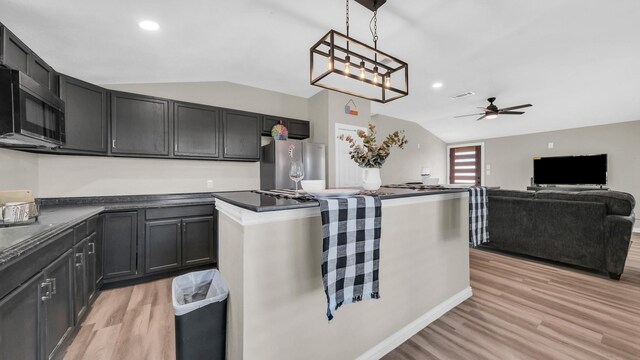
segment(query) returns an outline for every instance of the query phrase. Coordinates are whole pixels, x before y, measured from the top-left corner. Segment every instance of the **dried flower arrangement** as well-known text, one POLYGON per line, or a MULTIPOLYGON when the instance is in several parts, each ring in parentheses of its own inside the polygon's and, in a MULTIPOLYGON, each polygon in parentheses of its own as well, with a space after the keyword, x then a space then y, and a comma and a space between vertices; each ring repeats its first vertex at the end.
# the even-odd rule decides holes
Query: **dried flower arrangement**
POLYGON ((341 135, 337 138, 350 143, 350 149, 349 153, 351 158, 361 167, 366 168, 381 168, 387 158, 390 154, 390 151, 393 146, 398 146, 401 150, 408 142, 404 135, 404 130, 393 132, 387 136, 380 146, 376 144, 376 130, 374 124, 369 123, 367 132, 359 130, 356 135, 363 140, 361 144, 356 143, 356 140, 351 136, 341 135))

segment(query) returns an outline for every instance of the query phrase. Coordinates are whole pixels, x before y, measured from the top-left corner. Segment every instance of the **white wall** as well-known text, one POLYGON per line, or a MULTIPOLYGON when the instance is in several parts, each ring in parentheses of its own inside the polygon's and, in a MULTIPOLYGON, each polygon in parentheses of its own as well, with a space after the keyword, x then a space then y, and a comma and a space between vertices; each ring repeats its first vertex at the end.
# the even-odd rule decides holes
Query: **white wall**
POLYGON ((39 187, 38 184, 38 156, 34 154, 18 151, 0 148, 0 190, 32 190, 37 197, 39 187))
POLYGON ((382 184, 401 183, 406 182, 421 181, 420 173, 423 166, 431 169, 432 177, 438 177, 440 183, 447 183, 446 174, 446 143, 436 136, 416 123, 382 115, 373 115, 372 120, 376 125, 379 142, 383 140, 387 135, 397 130, 405 130, 405 135, 409 143, 402 150, 394 146, 381 171, 382 184))
MULTIPOLYGON (((490 175, 485 175, 485 184, 489 186, 500 186, 507 189, 517 189, 524 190, 530 183, 530 179, 533 175, 533 157, 540 156, 557 156, 608 153, 608 177, 610 189, 631 193, 640 203, 640 121, 629 122, 549 132, 481 140, 485 143, 485 165, 491 165, 490 175), (554 143, 553 149, 547 148, 550 142, 554 143)), ((636 227, 640 227, 640 221, 636 220, 636 227)))

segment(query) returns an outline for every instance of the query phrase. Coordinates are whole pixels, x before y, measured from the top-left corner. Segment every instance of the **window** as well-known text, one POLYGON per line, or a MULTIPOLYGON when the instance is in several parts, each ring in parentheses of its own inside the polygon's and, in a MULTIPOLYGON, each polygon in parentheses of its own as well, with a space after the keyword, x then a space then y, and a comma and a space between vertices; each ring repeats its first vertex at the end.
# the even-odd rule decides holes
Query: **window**
POLYGON ((453 147, 449 149, 449 183, 454 184, 481 185, 481 171, 482 167, 481 160, 481 146, 475 146, 453 147))

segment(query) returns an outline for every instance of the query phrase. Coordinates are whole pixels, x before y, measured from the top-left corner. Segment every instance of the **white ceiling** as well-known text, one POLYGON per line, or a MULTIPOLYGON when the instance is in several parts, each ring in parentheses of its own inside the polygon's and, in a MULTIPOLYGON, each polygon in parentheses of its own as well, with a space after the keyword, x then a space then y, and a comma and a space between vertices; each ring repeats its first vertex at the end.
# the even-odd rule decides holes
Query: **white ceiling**
MULTIPOLYGON (((372 112, 417 122, 448 142, 453 142, 635 120, 640 120, 640 0, 492 0, 390 0, 379 11, 379 48, 410 63, 410 96, 384 105, 373 104, 372 112), (491 96, 496 96, 499 107, 533 103, 523 116, 507 116, 476 122, 474 117, 454 119, 455 115, 474 113, 491 96), (449 96, 472 90, 477 95, 461 100, 451 100, 449 96), (430 84, 442 81, 445 86, 435 91, 430 84)), ((57 70, 96 83, 125 83, 211 81, 229 81, 304 97, 312 96, 321 89, 309 85, 309 47, 330 29, 344 32, 344 0, 191 0, 187 1, 145 0, 88 1, 84 0, 0 0, 0 20, 57 70), (145 18, 160 22, 161 30, 156 33, 143 32, 136 24, 145 18)), ((351 0, 351 36, 371 44, 368 26, 371 13, 351 0)))

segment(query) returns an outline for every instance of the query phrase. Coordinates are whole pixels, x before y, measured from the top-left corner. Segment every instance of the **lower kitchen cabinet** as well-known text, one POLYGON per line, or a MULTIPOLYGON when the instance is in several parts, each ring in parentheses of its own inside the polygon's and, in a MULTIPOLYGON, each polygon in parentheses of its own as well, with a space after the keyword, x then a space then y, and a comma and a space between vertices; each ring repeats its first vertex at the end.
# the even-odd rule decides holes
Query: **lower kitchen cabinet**
POLYGON ((175 269, 181 266, 181 232, 182 223, 180 219, 173 219, 169 220, 147 221, 145 232, 145 272, 150 273, 175 269))
POLYGON ((73 309, 73 282, 72 275, 73 261, 72 252, 69 251, 56 261, 44 269, 44 281, 41 285, 41 299, 44 305, 44 331, 43 338, 44 354, 43 358, 50 359, 54 352, 71 332, 74 326, 73 309))
POLYGON ((75 312, 74 315, 77 323, 86 312, 88 304, 87 273, 87 249, 88 239, 85 239, 74 246, 74 256, 75 260, 74 265, 74 282, 75 286, 74 297, 74 308, 75 312))
POLYGON ((0 359, 49 359, 71 332, 73 328, 73 280, 72 276, 73 258, 73 252, 69 250, 46 268, 10 294, 0 302, 0 359))
POLYGON ((41 304, 40 295, 40 286, 43 281, 43 276, 40 275, 33 278, 11 293, 0 302, 0 359, 37 359, 39 356, 39 337, 41 304))
POLYGON ((182 262, 183 266, 187 266, 210 263, 214 262, 216 258, 214 242, 214 218, 211 216, 204 217, 188 218, 182 220, 182 262))
POLYGON ((209 205, 199 206, 179 207, 147 210, 145 230, 145 273, 152 273, 170 270, 176 270, 197 265, 211 264, 215 262, 215 235, 213 207, 209 205))
POLYGON ((106 214, 105 219, 104 248, 104 279, 132 276, 137 274, 137 245, 138 241, 137 236, 137 211, 132 212, 112 213, 106 214))

